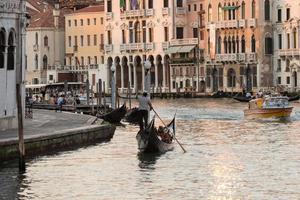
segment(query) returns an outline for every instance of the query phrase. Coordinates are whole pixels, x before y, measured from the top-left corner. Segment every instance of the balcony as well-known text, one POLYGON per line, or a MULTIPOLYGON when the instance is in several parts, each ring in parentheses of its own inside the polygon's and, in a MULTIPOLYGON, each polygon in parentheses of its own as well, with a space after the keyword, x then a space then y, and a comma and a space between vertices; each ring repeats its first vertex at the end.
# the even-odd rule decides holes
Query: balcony
POLYGON ((170 9, 168 8, 162 8, 162 15, 169 15, 170 13, 170 9))
POLYGON ((221 29, 225 28, 225 21, 220 21, 216 22, 216 29, 221 29))
POLYGON ((233 53, 234 54, 216 54, 216 62, 235 62, 239 59, 236 58, 238 58, 237 54, 233 53))
POLYGON ((238 28, 238 20, 228 20, 230 21, 225 21, 225 27, 228 28, 238 28))
POLYGON ((33 50, 36 51, 40 50, 39 49, 39 45, 38 44, 34 44, 33 46, 33 50))
POLYGON ((186 8, 184 7, 176 7, 176 14, 179 15, 185 15, 186 13, 186 8))
POLYGON ((120 47, 120 51, 144 51, 145 49, 145 43, 131 43, 129 44, 121 44, 120 47))
POLYGON ((78 52, 78 47, 79 46, 75 45, 73 47, 73 52, 78 52))
POLYGON ((246 57, 248 63, 255 62, 256 64, 257 60, 257 54, 255 53, 248 53, 247 55, 247 59, 246 57))
POLYGON ((151 51, 154 50, 155 46, 154 43, 146 43, 146 49, 147 51, 151 51))
POLYGON ((198 38, 187 38, 185 39, 175 39, 170 41, 170 46, 174 46, 185 45, 197 45, 198 43, 198 38))
POLYGON ((112 52, 113 50, 113 45, 111 44, 106 44, 105 47, 105 52, 112 52))
POLYGON ((252 28, 256 28, 257 24, 256 26, 256 19, 252 18, 253 19, 248 19, 248 26, 252 28))
POLYGON ((239 22, 239 28, 246 28, 246 20, 244 19, 240 19, 239 22))
POLYGON ((162 42, 162 48, 164 51, 168 50, 169 46, 169 42, 162 42))
POLYGON ((107 21, 111 21, 113 18, 113 13, 111 12, 107 12, 106 15, 106 19, 107 21))
POLYGON ((239 53, 238 56, 238 61, 241 62, 246 62, 246 54, 244 53, 239 53))
POLYGON ((147 17, 154 16, 154 9, 146 9, 145 14, 147 17))
MULTIPOLYGON (((126 18, 124 17, 128 18, 143 17, 145 16, 145 10, 128 10, 130 11, 125 11, 121 16, 121 18, 126 18)), ((151 14, 151 11, 149 11, 149 14, 151 14)), ((154 14, 154 10, 153 12, 151 16, 154 14)), ((148 10, 152 10, 154 9, 150 9, 148 10)))
POLYGON ((280 49, 282 50, 278 50, 278 55, 281 57, 299 57, 300 55, 300 49, 280 49))
POLYGON ((177 64, 185 64, 192 65, 190 64, 194 65, 197 61, 196 58, 171 58, 170 60, 170 64, 176 65, 177 64))

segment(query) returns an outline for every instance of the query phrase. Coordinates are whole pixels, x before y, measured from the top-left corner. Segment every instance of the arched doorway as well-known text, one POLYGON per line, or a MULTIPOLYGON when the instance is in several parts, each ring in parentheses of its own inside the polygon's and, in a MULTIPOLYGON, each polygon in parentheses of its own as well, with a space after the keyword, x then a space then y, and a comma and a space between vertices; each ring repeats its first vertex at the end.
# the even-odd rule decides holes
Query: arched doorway
POLYGON ((109 81, 105 84, 109 84, 106 86, 110 87, 112 73, 111 72, 111 67, 113 63, 113 61, 112 57, 108 57, 107 62, 107 68, 108 80, 106 81, 109 81))
POLYGON ((161 55, 157 55, 156 59, 157 69, 158 85, 161 86, 163 85, 163 75, 164 77, 163 70, 162 59, 161 55))
POLYGON ((186 79, 185 83, 185 87, 188 88, 190 88, 191 87, 191 83, 190 79, 186 79))
POLYGON ((7 60, 7 70, 14 70, 15 66, 15 34, 13 30, 11 31, 10 31, 8 39, 8 43, 7 60))
MULTIPOLYGON (((150 58, 148 58, 151 64, 150 73, 151 81, 150 86, 155 85, 155 69, 154 58, 151 54, 149 57, 150 58)), ((146 74, 145 75, 146 77, 146 74)))
POLYGON ((247 65, 246 72, 246 86, 247 92, 251 92, 252 90, 252 71, 250 67, 248 66, 247 65))
POLYGON ((170 89, 171 85, 170 84, 170 59, 169 55, 165 55, 164 58, 165 74, 163 74, 163 82, 165 79, 165 86, 169 88, 170 91, 171 87, 170 89))
POLYGON ((236 87, 236 73, 234 69, 232 68, 230 68, 227 73, 227 87, 234 88, 236 87))
POLYGON ((213 88, 213 92, 217 92, 218 90, 218 70, 215 68, 213 68, 212 73, 212 78, 213 88))
POLYGON ((2 29, 0 31, 0 68, 4 68, 4 62, 5 50, 6 42, 5 35, 5 31, 6 30, 2 29))
POLYGON ((116 79, 116 86, 117 90, 119 88, 121 88, 121 70, 120 59, 117 55, 117 57, 115 57, 115 61, 114 62, 116 69, 115 75, 116 79))
POLYGON ((137 90, 137 92, 142 90, 143 88, 143 78, 142 67, 143 67, 141 62, 141 58, 140 56, 136 56, 134 60, 135 65, 136 69, 136 81, 135 85, 137 90))
POLYGON ((125 55, 124 57, 123 55, 122 60, 123 74, 124 88, 128 88, 129 76, 128 61, 127 57, 125 55))
POLYGON ((200 92, 203 93, 205 92, 205 81, 203 80, 201 81, 200 82, 200 92))
POLYGON ((43 58, 43 70, 46 70, 48 66, 48 59, 46 55, 44 55, 43 58))

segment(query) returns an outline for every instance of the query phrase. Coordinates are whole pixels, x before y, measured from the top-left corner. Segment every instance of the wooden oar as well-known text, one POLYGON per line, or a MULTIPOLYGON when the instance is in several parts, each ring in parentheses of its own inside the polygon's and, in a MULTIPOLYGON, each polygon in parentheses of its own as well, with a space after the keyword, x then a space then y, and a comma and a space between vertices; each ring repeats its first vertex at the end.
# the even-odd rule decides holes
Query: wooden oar
MULTIPOLYGON (((176 134, 173 134, 174 138, 179 145, 182 149, 185 154, 186 152, 186 151, 182 145, 178 140, 175 135, 176 134)), ((170 130, 166 125, 162 119, 160 117, 156 111, 152 108, 152 109, 157 116, 163 124, 163 125, 169 129, 170 130)))

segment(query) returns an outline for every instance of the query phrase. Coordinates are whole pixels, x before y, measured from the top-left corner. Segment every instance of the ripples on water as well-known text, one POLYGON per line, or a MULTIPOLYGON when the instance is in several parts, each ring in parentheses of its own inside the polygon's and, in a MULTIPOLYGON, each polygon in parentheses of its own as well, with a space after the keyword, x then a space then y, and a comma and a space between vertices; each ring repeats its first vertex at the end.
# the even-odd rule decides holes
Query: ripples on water
POLYGON ((155 155, 145 156, 137 155, 137 146, 135 138, 137 128, 132 126, 118 127, 114 137, 110 142, 53 155, 40 157, 27 163, 27 172, 23 175, 18 175, 16 166, 13 162, 0 168, 0 198, 14 199, 15 195, 20 199, 300 199, 300 104, 295 104, 296 108, 291 119, 285 121, 269 120, 249 121, 243 119, 243 110, 246 104, 238 103, 231 100, 210 100, 200 99, 196 100, 179 99, 179 100, 161 101, 157 100, 153 102, 157 111, 165 121, 172 119, 175 112, 177 113, 177 137, 188 151, 184 155, 178 145, 174 151, 161 155, 155 155))

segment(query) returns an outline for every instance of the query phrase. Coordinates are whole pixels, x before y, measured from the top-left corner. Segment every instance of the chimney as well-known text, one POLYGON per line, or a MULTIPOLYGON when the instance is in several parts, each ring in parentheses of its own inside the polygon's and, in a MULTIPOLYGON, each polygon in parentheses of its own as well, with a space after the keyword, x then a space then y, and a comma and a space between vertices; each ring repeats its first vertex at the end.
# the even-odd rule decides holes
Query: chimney
POLYGON ((60 12, 59 5, 60 4, 56 3, 54 9, 53 10, 54 24, 55 28, 58 28, 59 26, 59 20, 60 12))

